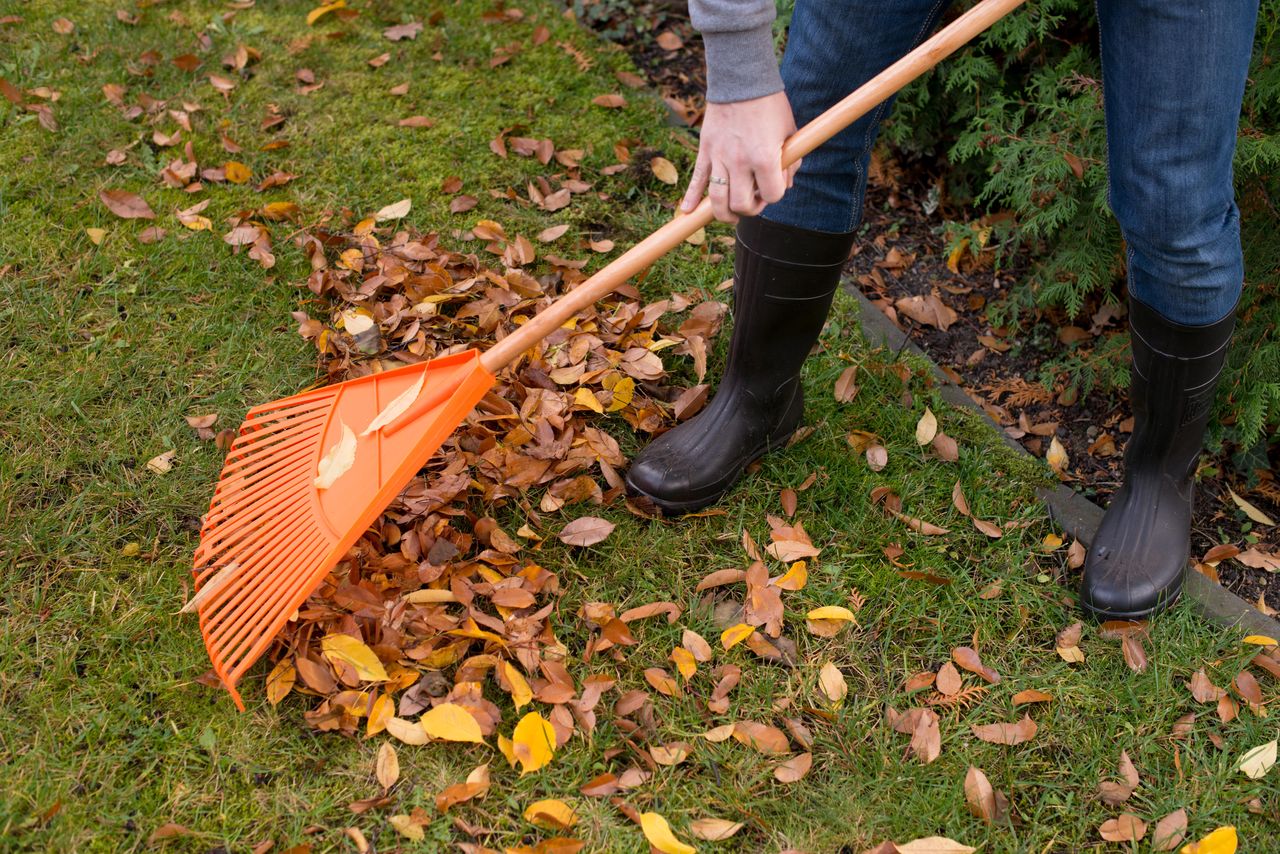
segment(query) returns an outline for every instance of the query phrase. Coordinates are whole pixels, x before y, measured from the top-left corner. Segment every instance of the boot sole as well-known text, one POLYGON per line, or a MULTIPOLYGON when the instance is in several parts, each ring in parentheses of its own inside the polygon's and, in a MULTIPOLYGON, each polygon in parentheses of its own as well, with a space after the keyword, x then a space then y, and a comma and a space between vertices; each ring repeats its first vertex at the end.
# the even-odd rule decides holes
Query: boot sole
POLYGON ((1138 611, 1122 612, 1110 611, 1093 607, 1081 595, 1080 600, 1081 610, 1087 615, 1101 622, 1113 620, 1122 621, 1136 621, 1148 619, 1168 609, 1180 598, 1184 584, 1184 576, 1179 576, 1178 582, 1166 590, 1152 607, 1138 611))

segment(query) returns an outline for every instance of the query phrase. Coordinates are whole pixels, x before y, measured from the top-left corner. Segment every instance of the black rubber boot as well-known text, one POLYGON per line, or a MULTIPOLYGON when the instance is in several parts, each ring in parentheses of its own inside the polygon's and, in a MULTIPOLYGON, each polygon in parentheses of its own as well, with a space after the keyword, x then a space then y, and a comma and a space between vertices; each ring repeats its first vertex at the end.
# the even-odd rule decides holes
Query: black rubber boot
POLYGON ((765 453, 784 444, 802 422, 803 397, 799 376, 801 366, 820 334, 853 241, 853 235, 804 230, 755 217, 741 219, 737 228, 733 298, 734 320, 726 370, 715 395, 703 412, 658 437, 636 457, 625 479, 629 492, 647 499, 666 515, 692 512, 717 502, 736 482, 749 464, 765 453))
POLYGON ((1234 312, 1212 325, 1195 327, 1173 323, 1131 296, 1129 313, 1132 354, 1130 397, 1135 426, 1124 455, 1124 483, 1112 500, 1087 555, 1080 599, 1084 611, 1102 620, 1138 620, 1152 615, 1171 605, 1180 594, 1189 554, 1193 496, 1193 477, 1235 320, 1234 312))

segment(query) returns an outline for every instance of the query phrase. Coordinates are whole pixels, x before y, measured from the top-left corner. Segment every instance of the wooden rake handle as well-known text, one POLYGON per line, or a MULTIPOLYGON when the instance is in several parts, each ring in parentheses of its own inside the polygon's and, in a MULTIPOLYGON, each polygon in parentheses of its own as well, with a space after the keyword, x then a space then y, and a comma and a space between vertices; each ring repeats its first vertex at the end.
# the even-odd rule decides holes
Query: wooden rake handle
MULTIPOLYGON (((781 156, 784 169, 815 149, 927 71, 1021 4, 1025 0, 982 0, 946 27, 795 133, 784 144, 781 156)), ((479 358, 483 368, 494 374, 546 337, 580 311, 615 290, 713 220, 710 200, 705 197, 693 212, 680 214, 490 348, 479 358)))

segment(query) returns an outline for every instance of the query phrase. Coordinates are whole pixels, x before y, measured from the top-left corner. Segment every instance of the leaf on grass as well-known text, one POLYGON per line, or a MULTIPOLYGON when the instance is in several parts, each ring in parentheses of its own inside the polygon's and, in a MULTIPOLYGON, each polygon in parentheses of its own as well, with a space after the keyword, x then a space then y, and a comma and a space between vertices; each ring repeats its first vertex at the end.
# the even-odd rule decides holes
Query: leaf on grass
POLYGON ((375 221, 380 222, 402 219, 410 212, 412 205, 411 199, 406 198, 392 204, 385 206, 377 211, 375 215, 375 221))
POLYGON ((485 744, 483 734, 479 723, 463 706, 453 703, 443 703, 424 713, 419 722, 426 733, 435 739, 449 741, 485 744))
POLYGON ((1137 816, 1129 813, 1124 813, 1116 818, 1110 819, 1103 823, 1099 828, 1099 833, 1104 840, 1112 842, 1138 842, 1146 835, 1147 826, 1145 822, 1137 816))
POLYGON ((598 517, 586 516, 574 520, 565 525, 558 535, 560 540, 568 545, 585 547, 597 544, 605 540, 615 528, 614 524, 598 517))
POLYGON ((1140 636, 1136 634, 1125 634, 1122 638, 1122 653, 1127 666, 1134 672, 1141 673, 1145 671, 1148 665, 1148 661, 1144 645, 1140 636))
POLYGON ((375 432, 393 421, 409 408, 419 395, 424 387, 426 372, 422 371, 417 380, 411 387, 388 403, 374 418, 360 435, 363 437, 375 432))
POLYGON ((1238 838, 1236 828, 1232 826, 1224 826, 1216 829, 1197 842, 1190 843, 1182 848, 1180 854, 1235 854, 1238 846, 1238 838))
POLYGON ((118 217, 126 219, 155 219, 155 214, 145 200, 136 194, 127 191, 110 189, 101 191, 99 197, 106 207, 118 217))
POLYGON ((1201 703, 1214 703, 1226 695, 1226 691, 1215 686, 1207 675, 1204 669, 1200 668, 1192 677, 1187 685, 1195 700, 1201 703))
POLYGON ((808 575, 806 561, 797 561, 792 563, 787 572, 772 583, 776 588, 792 591, 798 591, 804 588, 807 582, 808 575))
POLYGON ((603 94, 592 99, 592 103, 598 106, 609 108, 623 108, 626 104, 626 100, 622 95, 616 94, 603 94))
POLYGON ((755 632, 754 627, 744 623, 739 623, 723 631, 720 638, 723 649, 727 650, 738 644, 755 632))
POLYGON ((373 651, 363 642, 347 634, 333 633, 323 637, 321 641, 321 652, 332 662, 342 662, 351 666, 362 681, 385 681, 389 678, 381 662, 373 651))
POLYGON ((314 485, 318 489, 328 489, 355 464, 357 449, 357 437, 350 427, 342 422, 342 435, 319 461, 314 485))
POLYGON ((527 821, 545 829, 554 830, 566 830, 575 826, 579 819, 575 811, 563 801, 555 799, 538 800, 525 809, 523 816, 527 821))
POLYGON ((1238 764, 1238 769, 1251 779, 1259 779, 1266 775, 1277 762, 1277 753, 1278 741, 1274 740, 1268 743, 1255 747, 1245 753, 1238 764))
POLYGON ((501 673, 505 677, 506 685, 512 697, 514 707, 517 711, 532 701, 533 693, 531 687, 520 670, 508 661, 503 661, 501 667, 501 673))
POLYGON ((740 831, 745 824, 741 822, 732 822, 724 819, 712 818, 703 818, 692 821, 690 825, 690 831, 693 836, 706 841, 722 841, 730 838, 740 831))
POLYGON ((389 790, 399 779, 400 768, 397 753, 390 742, 383 742, 379 748, 375 765, 375 776, 384 790, 389 790))
POLYGON ((947 696, 952 696, 958 693, 963 686, 961 677, 953 663, 947 662, 938 670, 935 685, 939 692, 947 696))
POLYGON ((550 722, 542 718, 537 712, 530 712, 525 715, 516 726, 512 738, 512 751, 515 758, 521 765, 521 775, 535 771, 547 765, 553 757, 556 740, 555 731, 550 722))
POLYGON ((335 0, 333 2, 319 6, 311 10, 306 17, 306 21, 308 25, 313 25, 323 17, 335 11, 346 7, 346 0, 335 0))
POLYGON ((226 179, 230 182, 236 184, 243 184, 248 182, 252 177, 252 173, 249 167, 244 163, 237 161, 229 161, 224 164, 223 168, 226 179))
POLYGON ((964 845, 949 838, 933 836, 919 839, 903 844, 895 845, 898 854, 973 854, 977 849, 970 846, 964 845))
POLYGON ((981 740, 989 743, 1009 745, 1017 745, 1031 740, 1036 735, 1038 728, 1035 722, 1026 715, 1016 723, 998 723, 987 725, 970 725, 974 735, 981 740))
POLYGON ((666 819, 657 813, 652 812, 640 813, 640 822, 644 835, 651 845, 663 854, 696 854, 696 849, 680 841, 673 833, 666 819))
POLYGON ((1002 680, 998 672, 983 664, 977 652, 969 647, 957 647, 952 650, 952 658, 955 663, 962 668, 977 675, 990 684, 997 684, 1002 680))
POLYGON ((657 764, 669 767, 679 765, 687 759, 693 748, 686 742, 674 742, 666 745, 654 745, 649 748, 650 755, 657 764))
POLYGON ((994 790, 984 772, 977 767, 969 766, 964 782, 964 788, 969 811, 976 817, 989 825, 996 820, 997 812, 996 800, 994 790))
POLYGON ((790 744, 785 734, 778 728, 750 720, 737 722, 734 726, 732 736, 741 743, 745 744, 762 753, 776 755, 790 753, 790 744))
POLYGON ((857 621, 852 611, 842 606, 823 606, 809 611, 806 616, 806 624, 809 631, 813 634, 820 637, 832 637, 857 621))
POLYGON ((1052 696, 1044 692, 1034 689, 1026 689, 1014 695, 1012 701, 1014 706, 1040 702, 1048 702, 1052 700, 1052 696))
POLYGON ((834 663, 828 661, 820 670, 818 683, 821 691, 832 703, 839 703, 847 696, 848 688, 844 675, 834 663))
POLYGON ((856 383, 858 365, 852 365, 844 369, 834 385, 834 399, 840 403, 848 403, 853 401, 858 394, 859 388, 856 383))
POLYGON ((669 185, 675 185, 679 179, 678 172, 675 166, 668 159, 661 157, 654 157, 649 164, 654 175, 662 182, 669 185))
POLYGON ((934 414, 927 406, 924 412, 917 424, 915 430, 915 438, 918 445, 922 446, 930 444, 938 431, 938 422, 934 414))
POLYGON ((682 647, 690 652, 695 660, 699 662, 705 662, 710 661, 713 655, 713 651, 707 641, 699 634, 689 629, 684 629, 681 642, 682 647))
POLYGON ((780 783, 792 783, 797 782, 805 776, 812 767, 813 757, 811 753, 804 752, 782 763, 774 769, 774 776, 780 783))
POLYGON ((1180 809, 1160 819, 1156 824, 1152 834, 1152 845, 1154 851, 1171 851, 1177 848, 1184 838, 1188 827, 1188 817, 1185 809, 1180 809))

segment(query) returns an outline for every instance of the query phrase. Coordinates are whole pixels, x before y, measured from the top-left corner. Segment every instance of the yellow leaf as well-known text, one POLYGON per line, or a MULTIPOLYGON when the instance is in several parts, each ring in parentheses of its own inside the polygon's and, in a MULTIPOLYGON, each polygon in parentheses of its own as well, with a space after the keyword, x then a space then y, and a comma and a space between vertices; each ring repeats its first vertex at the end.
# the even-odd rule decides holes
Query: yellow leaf
POLYGON ((206 217, 199 215, 192 215, 184 217, 180 217, 180 220, 184 226, 193 231, 210 230, 212 226, 211 220, 206 217))
POLYGON ((422 842, 425 838, 425 833, 422 826, 407 815, 400 814, 391 816, 388 819, 389 823, 403 836, 413 841, 422 842))
POLYGON ((1243 643, 1261 646, 1276 646, 1278 643, 1276 639, 1262 635, 1251 635, 1244 638, 1243 643))
POLYGON ((514 755, 521 765, 521 775, 535 771, 547 765, 553 757, 556 739, 554 729, 550 723, 534 711, 525 715, 516 726, 512 738, 514 755))
POLYGON ((285 220, 300 213, 297 203, 286 201, 284 202, 273 202, 265 204, 261 210, 263 217, 270 220, 277 221, 285 220))
POLYGON ((358 677, 364 681, 386 681, 388 677, 381 662, 370 648, 361 641, 346 634, 336 633, 325 636, 321 642, 322 653, 331 661, 340 661, 348 664, 354 668, 358 677))
POLYGON ((363 266, 363 249, 353 247, 343 251, 339 257, 338 266, 340 267, 358 272, 362 270, 363 266))
POLYGON ((393 698, 387 694, 382 694, 375 700, 369 713, 366 734, 371 737, 387 729, 388 721, 395 715, 395 704, 393 698))
POLYGON ((807 584, 807 567, 805 561, 800 560, 793 563, 784 575, 774 582, 774 586, 786 590, 799 591, 807 584))
POLYGON ((691 679, 693 675, 697 672, 697 663, 692 653, 688 650, 682 647, 675 647, 671 653, 670 658, 675 664, 677 669, 686 680, 691 679))
POLYGON ((724 630, 721 635, 721 644, 726 651, 741 642, 750 636, 755 632, 755 628, 747 624, 741 623, 724 630))
POLYGON ((604 407, 592 391, 586 387, 579 387, 576 392, 574 400, 575 404, 589 409, 599 414, 604 413, 604 407))
POLYGON ((624 377, 618 380, 611 390, 613 398, 608 410, 610 412, 616 412, 626 407, 633 400, 635 387, 635 381, 630 377, 624 377))
POLYGON ((350 427, 342 422, 342 435, 338 441, 334 443, 319 462, 314 484, 317 489, 328 489, 354 465, 357 449, 357 437, 350 427))
POLYGON ((85 229, 87 235, 91 241, 95 246, 101 244, 106 235, 105 229, 90 227, 85 229))
POLYGON ((419 395, 424 387, 426 373, 424 370, 419 376, 416 382, 386 405, 373 419, 359 436, 363 437, 375 432, 393 421, 409 408, 419 395))
POLYGON ((648 812, 640 814, 640 822, 645 836, 651 845, 663 854, 696 854, 696 849, 682 842, 675 837, 669 826, 667 820, 657 813, 648 812))
POLYGON ((553 799, 538 801, 528 807, 524 813, 524 819, 536 825, 551 830, 564 830, 574 827, 578 822, 578 817, 572 808, 562 801, 553 799))
POLYGON ((422 727, 417 723, 393 716, 385 720, 385 730, 403 743, 417 746, 427 744, 430 738, 422 727))
POLYGON ((229 161, 224 164, 224 172, 228 181, 237 184, 243 184, 247 182, 251 179, 252 175, 251 171, 247 165, 237 161, 229 161))
POLYGON ((1057 550, 1063 543, 1063 539, 1058 534, 1051 533, 1046 535, 1042 542, 1042 547, 1047 551, 1057 550))
POLYGON ((661 181, 669 185, 675 185, 679 179, 678 173, 675 166, 668 160, 662 157, 654 157, 650 162, 650 166, 655 176, 661 181))
POLYGON ((949 254, 946 264, 949 270, 956 275, 960 274, 959 264, 964 252, 969 247, 969 242, 968 238, 963 238, 952 250, 949 254))
POLYGON ((1224 826, 1216 829, 1199 841, 1184 846, 1181 850, 1181 854, 1235 854, 1238 846, 1238 836, 1234 826, 1224 826))
POLYGON ((329 3, 318 7, 312 10, 307 16, 306 20, 308 25, 314 25, 319 19, 332 12, 338 9, 345 8, 346 4, 345 0, 335 0, 335 2, 329 3))
POLYGON ((419 723, 431 738, 459 742, 484 743, 482 731, 476 719, 461 706, 454 703, 444 703, 429 710, 421 716, 419 723))
POLYGON ((527 681, 521 672, 514 665, 507 661, 503 661, 501 665, 503 673, 510 686, 510 691, 516 710, 520 709, 532 700, 532 691, 527 681))
POLYGON ((919 420, 916 427, 915 436, 918 445, 924 446, 932 442, 938 431, 938 423, 936 417, 928 407, 919 420))
POLYGON ((736 727, 734 723, 729 723, 714 728, 703 734, 703 738, 714 743, 719 743, 727 740, 734 735, 736 727))
POLYGON ((517 763, 517 758, 512 741, 499 733, 497 739, 497 744, 500 751, 507 760, 510 767, 514 768, 517 763))
POLYGON ((267 697, 272 706, 279 704, 291 691, 296 681, 296 671, 290 660, 286 658, 279 661, 267 676, 266 685, 267 697))
POLYGON ((818 620, 855 621, 855 616, 849 609, 842 606, 824 606, 808 611, 806 617, 810 620, 818 620))

